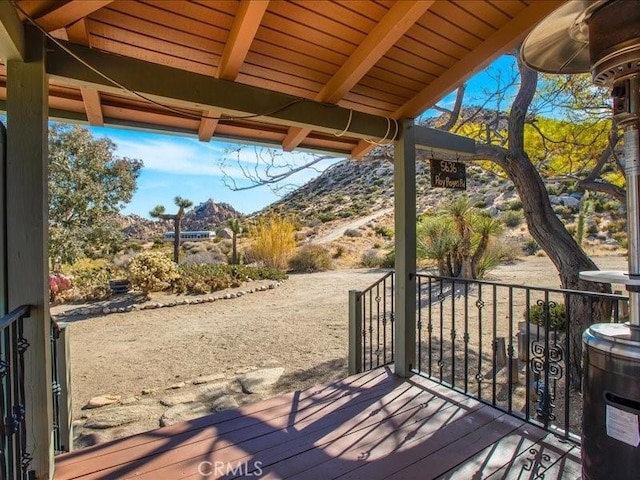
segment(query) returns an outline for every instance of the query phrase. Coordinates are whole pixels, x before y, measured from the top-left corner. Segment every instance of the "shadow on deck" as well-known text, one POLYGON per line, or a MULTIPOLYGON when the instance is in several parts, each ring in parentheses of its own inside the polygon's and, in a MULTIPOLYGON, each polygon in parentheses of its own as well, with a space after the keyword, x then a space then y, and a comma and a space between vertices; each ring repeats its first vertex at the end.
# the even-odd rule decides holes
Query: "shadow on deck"
POLYGON ((126 479, 153 480, 235 478, 286 479, 461 479, 580 479, 580 453, 578 445, 564 442, 536 427, 418 376, 405 380, 395 376, 389 368, 380 368, 369 372, 194 420, 62 455, 56 458, 56 480, 83 479, 126 479))

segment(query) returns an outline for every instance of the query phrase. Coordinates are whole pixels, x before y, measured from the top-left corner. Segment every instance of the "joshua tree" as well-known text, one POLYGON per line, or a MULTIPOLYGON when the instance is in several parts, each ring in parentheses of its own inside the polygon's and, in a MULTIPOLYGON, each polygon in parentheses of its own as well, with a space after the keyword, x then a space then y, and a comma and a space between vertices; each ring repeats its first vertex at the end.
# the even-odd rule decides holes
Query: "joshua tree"
POLYGON ((175 214, 169 214, 165 213, 166 210, 164 206, 158 205, 150 211, 150 216, 164 220, 169 220, 173 221, 174 227, 174 244, 173 255, 175 264, 179 262, 179 250, 181 226, 181 221, 185 214, 185 210, 193 205, 191 201, 178 196, 174 197, 174 203, 178 208, 178 212, 175 214))
POLYGON ((237 265, 239 262, 237 251, 237 235, 242 232, 242 226, 239 219, 235 217, 228 220, 228 225, 232 233, 232 246, 231 265, 237 265))

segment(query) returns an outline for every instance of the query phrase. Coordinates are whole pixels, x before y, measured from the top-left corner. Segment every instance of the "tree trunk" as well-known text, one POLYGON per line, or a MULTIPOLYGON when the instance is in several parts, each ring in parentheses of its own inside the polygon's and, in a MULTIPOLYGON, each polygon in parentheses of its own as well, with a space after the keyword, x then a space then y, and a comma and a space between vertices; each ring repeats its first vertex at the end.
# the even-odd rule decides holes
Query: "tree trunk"
POLYGON ((180 232, 181 233, 180 223, 180 219, 176 216, 174 220, 174 235, 173 256, 174 261, 177 265, 179 261, 180 232))
MULTIPOLYGON (((579 278, 579 271, 598 269, 594 262, 589 258, 566 229, 553 210, 543 181, 524 149, 524 126, 526 113, 535 93, 537 82, 537 74, 520 63, 521 86, 510 111, 508 133, 509 145, 508 149, 493 145, 478 145, 479 158, 489 159, 503 168, 513 183, 521 199, 528 228, 532 236, 549 257, 559 272, 559 278, 563 288, 599 292, 610 292, 610 285, 584 281, 579 278)), ((568 379, 572 388, 580 389, 582 377, 582 333, 592 323, 608 319, 611 306, 610 301, 578 301, 574 300, 567 306, 568 310, 570 347, 568 379)))

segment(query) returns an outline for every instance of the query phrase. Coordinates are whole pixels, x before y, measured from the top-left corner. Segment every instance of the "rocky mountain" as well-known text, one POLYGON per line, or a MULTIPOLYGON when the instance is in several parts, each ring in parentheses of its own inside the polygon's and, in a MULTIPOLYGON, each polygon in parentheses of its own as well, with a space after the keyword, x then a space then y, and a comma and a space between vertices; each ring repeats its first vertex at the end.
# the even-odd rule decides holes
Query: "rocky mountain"
MULTIPOLYGON (((213 230, 223 224, 229 219, 243 215, 227 203, 218 203, 210 199, 202 203, 187 211, 182 221, 182 230, 213 230)), ((160 221, 147 219, 134 214, 121 217, 122 229, 127 239, 146 241, 150 241, 160 236, 167 231, 173 230, 173 224, 169 221, 160 221)))
MULTIPOLYGON (((363 160, 339 162, 326 170, 319 176, 265 209, 267 211, 283 211, 295 214, 301 220, 319 219, 322 223, 337 219, 363 216, 379 210, 392 207, 394 195, 393 176, 394 164, 384 159, 365 159, 363 160)), ((505 209, 504 205, 518 197, 510 182, 475 165, 467 165, 467 193, 473 202, 493 209, 494 213, 505 209)), ((417 204, 419 213, 438 208, 441 203, 450 199, 457 191, 440 188, 431 188, 430 183, 430 171, 428 162, 417 162, 416 169, 417 204)))

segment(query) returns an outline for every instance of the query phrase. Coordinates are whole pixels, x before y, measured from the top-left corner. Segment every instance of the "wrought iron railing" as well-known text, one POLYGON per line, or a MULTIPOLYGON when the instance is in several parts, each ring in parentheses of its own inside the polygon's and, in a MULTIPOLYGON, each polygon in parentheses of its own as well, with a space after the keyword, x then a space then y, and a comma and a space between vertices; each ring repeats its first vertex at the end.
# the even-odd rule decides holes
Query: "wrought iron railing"
POLYGON ((0 475, 3 480, 30 479, 29 466, 33 456, 27 451, 27 442, 25 418, 25 362, 24 357, 29 344, 23 334, 25 320, 30 314, 30 306, 20 306, 0 319, 0 409, 2 413, 2 421, 0 425, 0 475))
POLYGON ((389 272, 376 282, 363 291, 353 290, 349 292, 349 316, 350 320, 349 331, 349 373, 353 374, 365 371, 394 362, 394 323, 395 319, 394 300, 394 290, 395 276, 394 272, 389 272))
POLYGON ((628 308, 628 298, 621 295, 522 286, 483 281, 457 279, 417 274, 417 355, 415 372, 467 394, 504 411, 547 429, 566 438, 577 439, 580 432, 581 398, 575 387, 580 378, 580 333, 585 325, 597 322, 617 322, 622 320, 628 308), (570 335, 571 328, 576 328, 577 335, 570 335))
POLYGON ((51 325, 51 362, 52 384, 53 428, 54 448, 55 454, 70 451, 72 439, 70 416, 71 407, 70 384, 68 349, 69 347, 68 330, 64 324, 59 324, 52 320, 51 325))

